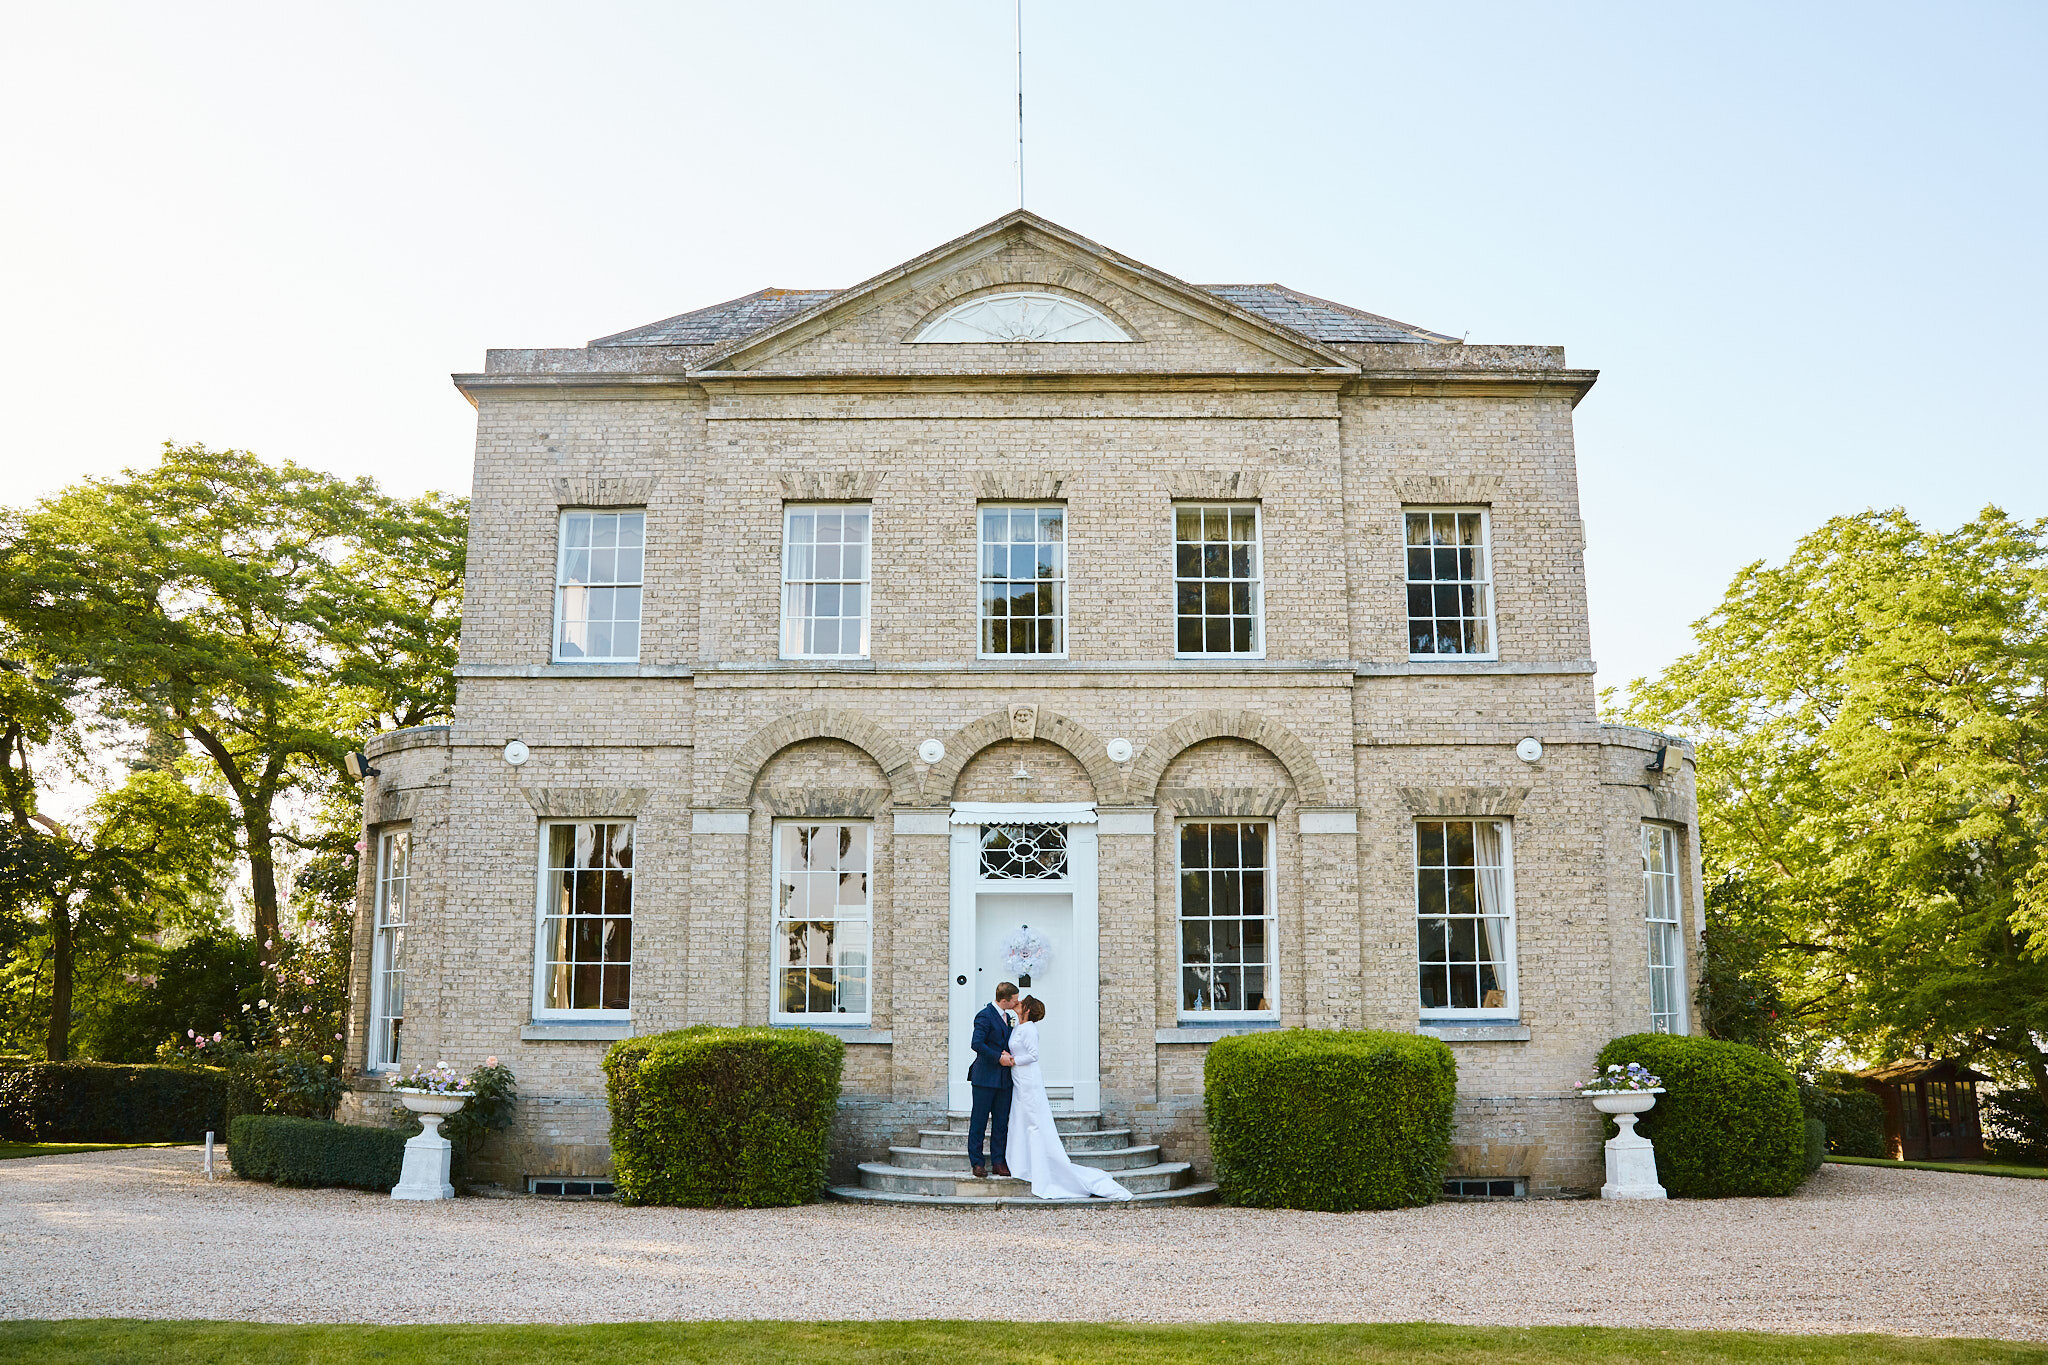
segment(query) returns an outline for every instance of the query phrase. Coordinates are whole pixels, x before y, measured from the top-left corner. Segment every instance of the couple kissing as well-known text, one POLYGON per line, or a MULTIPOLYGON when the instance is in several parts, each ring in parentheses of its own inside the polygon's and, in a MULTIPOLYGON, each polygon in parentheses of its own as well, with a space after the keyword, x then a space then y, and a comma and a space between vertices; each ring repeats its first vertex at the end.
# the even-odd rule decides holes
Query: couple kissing
POLYGON ((974 1019, 972 1039, 973 1060, 968 1073, 972 1096, 967 1153, 975 1178, 986 1178, 992 1169, 984 1150, 992 1149, 994 1175, 1029 1180, 1032 1194, 1039 1198, 1132 1198, 1130 1192, 1101 1170, 1073 1165, 1059 1136, 1040 1066, 1039 1024, 1046 1016, 1045 1004, 1032 996, 1019 997, 1017 986, 1007 980, 997 987, 994 1002, 981 1010, 974 1019))

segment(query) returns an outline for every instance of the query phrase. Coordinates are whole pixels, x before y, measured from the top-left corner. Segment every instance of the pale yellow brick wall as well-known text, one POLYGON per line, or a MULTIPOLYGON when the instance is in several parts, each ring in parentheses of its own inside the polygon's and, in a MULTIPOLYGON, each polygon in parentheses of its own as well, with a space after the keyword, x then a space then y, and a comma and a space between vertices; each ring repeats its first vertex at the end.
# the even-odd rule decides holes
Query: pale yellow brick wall
MULTIPOLYGON (((1459 1164, 1470 1174, 1517 1174, 1542 1191, 1596 1184, 1597 1128, 1567 1093, 1604 1040, 1647 1024, 1638 831, 1646 814, 1692 833, 1691 768, 1645 776, 1655 739, 1595 722, 1569 397, 1553 392, 1372 394, 1365 382, 1288 378, 1294 358, 1027 240, 960 271, 916 279, 852 318, 758 358, 777 383, 678 379, 681 361, 644 351, 493 354, 492 373, 535 376, 514 389, 480 388, 471 558, 456 725, 434 741, 391 739, 370 820, 392 790, 412 790, 416 874, 407 1029, 415 1047, 463 1066, 496 1053, 519 1072, 519 1124, 494 1158, 501 1176, 599 1173, 607 1160, 599 1042, 521 1041, 531 1011, 539 821, 527 790, 637 792, 634 1030, 769 1019, 772 826, 781 792, 887 792, 875 807, 874 1027, 849 1049, 837 1172, 909 1136, 944 1105, 949 1078, 949 840, 896 830, 897 813, 1017 797, 1016 764, 1031 771, 1030 800, 1089 800, 1149 817, 1155 833, 1099 837, 1104 1109, 1202 1163, 1201 1046, 1155 1039, 1177 1025, 1173 792, 1232 788, 1276 791, 1278 994, 1283 1025, 1416 1029, 1411 823, 1402 788, 1524 789, 1513 816, 1523 1042, 1460 1043, 1459 1164), (549 668, 558 508, 596 480, 645 481, 648 563, 642 668, 549 668), (780 543, 785 496, 848 475, 867 479, 874 522, 872 660, 827 666, 779 661, 780 543), (1408 664, 1400 513, 1422 477, 1480 492, 1491 509, 1501 665, 1408 664), (977 661, 975 508, 992 489, 1058 479, 1069 532, 1069 660, 977 661), (1174 662, 1170 510, 1176 490, 1252 489, 1264 518, 1266 660, 1174 662), (948 302, 1016 282, 1088 296, 1145 338, 1133 347, 904 347, 901 336, 948 302), (856 375, 1054 370, 1115 381, 865 385, 856 375), (1356 810, 1357 835, 1301 832, 1304 806, 1356 810), (1039 707, 1037 740, 1007 738, 1012 704, 1039 707), (1512 753, 1525 734, 1547 746, 1534 766, 1512 753), (929 737, 949 750, 936 767, 912 757, 929 737), (533 748, 517 770, 499 752, 513 737, 533 748), (1137 750, 1122 766, 1102 753, 1114 737, 1137 750), (1189 377, 1234 370, 1244 385, 1189 377), (601 388, 628 374, 661 382, 601 388)), ((1564 365, 1555 348, 1347 347, 1367 368, 1540 377, 1564 365)), ((351 1047, 360 1066, 368 973, 359 969, 351 1047)))

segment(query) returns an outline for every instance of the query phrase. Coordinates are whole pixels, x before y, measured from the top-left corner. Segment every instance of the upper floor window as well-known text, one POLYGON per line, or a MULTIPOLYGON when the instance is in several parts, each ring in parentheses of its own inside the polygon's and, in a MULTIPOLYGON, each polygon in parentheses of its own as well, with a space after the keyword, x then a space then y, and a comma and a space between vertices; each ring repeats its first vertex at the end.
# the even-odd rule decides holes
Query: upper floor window
POLYGON ((1415 823, 1415 847, 1420 1005, 1423 1016, 1517 1015, 1514 963, 1514 936, 1510 830, 1505 822, 1490 820, 1425 820, 1415 823))
POLYGON ((1258 504, 1176 504, 1175 509, 1176 653, 1181 656, 1264 656, 1260 510, 1258 504))
POLYGON ((1250 822, 1191 822, 1180 825, 1178 842, 1180 950, 1180 1015, 1270 1015, 1275 1009, 1270 823, 1250 822))
POLYGON ((980 651, 983 656, 1021 654, 1063 656, 1066 651, 1065 627, 1066 547, 1062 506, 985 506, 980 509, 980 651))
POLYGON ((1682 990, 1682 950, 1680 924, 1680 885, 1677 831, 1667 826, 1644 824, 1641 831, 1648 941, 1648 963, 1651 1004, 1651 1028, 1653 1032, 1684 1033, 1686 1021, 1682 990))
POLYGON ((869 651, 869 557, 871 513, 867 505, 792 504, 786 507, 783 566, 783 658, 866 658, 869 651))
POLYGON ((371 976, 370 1036, 367 1061, 371 1070, 396 1068, 401 1060, 401 1035, 404 1010, 403 976, 405 931, 408 924, 409 828, 387 830, 378 836, 371 976))
POLYGON ((1457 655, 1496 658, 1491 591, 1488 513, 1482 509, 1410 509, 1405 512, 1409 641, 1410 657, 1457 655))
POLYGON ((537 1017, 570 1015, 625 1017, 630 1009, 633 896, 633 824, 622 822, 552 822, 542 825, 542 856, 535 1010, 537 1017))
POLYGON ((1084 342, 1124 342, 1132 339, 1103 313, 1065 296, 1039 292, 1013 291, 976 298, 954 307, 925 327, 914 340, 921 343, 1084 342))
POLYGON ((776 873, 774 1010, 778 1017, 846 1023, 870 1021, 871 887, 871 826, 864 823, 819 823, 785 822, 774 827, 776 873))
POLYGON ((645 512, 568 511, 563 512, 560 520, 554 660, 559 661, 633 662, 639 660, 645 512))

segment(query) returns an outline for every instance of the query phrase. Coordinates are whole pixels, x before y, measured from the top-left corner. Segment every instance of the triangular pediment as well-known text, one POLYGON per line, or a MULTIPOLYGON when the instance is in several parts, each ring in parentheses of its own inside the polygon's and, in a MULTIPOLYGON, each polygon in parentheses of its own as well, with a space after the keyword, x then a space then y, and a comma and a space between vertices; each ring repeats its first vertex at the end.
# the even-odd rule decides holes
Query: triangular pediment
POLYGON ((1221 373, 1355 370, 1350 358, 1207 290, 1121 255, 1022 209, 696 358, 698 374, 905 374, 1021 371, 1221 373), (1016 321, 1040 317, 1056 320, 1038 332, 1016 321), (1076 322, 1086 312, 1101 320, 1076 322))

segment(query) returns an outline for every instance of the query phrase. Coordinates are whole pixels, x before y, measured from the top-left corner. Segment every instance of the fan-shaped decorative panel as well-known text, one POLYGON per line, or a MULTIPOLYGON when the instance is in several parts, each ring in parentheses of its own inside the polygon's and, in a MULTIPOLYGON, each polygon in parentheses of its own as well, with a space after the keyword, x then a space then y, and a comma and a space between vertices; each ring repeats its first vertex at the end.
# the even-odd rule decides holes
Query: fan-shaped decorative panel
POLYGON ((1010 292, 980 297, 956 306, 925 327, 915 340, 924 343, 1055 342, 1125 342, 1132 338, 1100 312, 1063 296, 1033 292, 1010 292))

